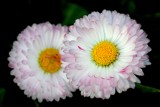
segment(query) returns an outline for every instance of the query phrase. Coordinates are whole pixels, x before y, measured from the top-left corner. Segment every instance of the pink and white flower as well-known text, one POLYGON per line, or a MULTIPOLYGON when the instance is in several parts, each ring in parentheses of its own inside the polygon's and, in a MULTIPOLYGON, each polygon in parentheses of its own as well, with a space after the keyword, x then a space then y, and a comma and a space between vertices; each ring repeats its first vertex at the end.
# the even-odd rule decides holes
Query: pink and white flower
POLYGON ((28 97, 32 97, 33 100, 38 99, 39 102, 42 102, 44 100, 48 101, 52 101, 54 100, 59 101, 60 98, 65 99, 68 95, 68 97, 72 97, 72 93, 71 92, 75 90, 71 85, 68 80, 65 73, 63 71, 66 63, 61 60, 63 56, 61 54, 61 48, 63 45, 64 36, 68 33, 68 29, 67 27, 63 27, 60 25, 51 25, 50 23, 46 22, 47 23, 35 24, 31 25, 33 26, 29 26, 23 31, 18 35, 18 40, 13 43, 13 47, 9 54, 9 67, 14 69, 11 71, 11 75, 15 76, 14 81, 24 92, 28 97))
POLYGON ((107 11, 105 10, 101 13, 97 12, 93 12, 87 16, 82 17, 84 18, 77 19, 73 26, 69 26, 70 33, 65 36, 63 51, 64 56, 62 60, 68 63, 65 69, 67 76, 75 88, 78 88, 83 96, 91 97, 92 98, 97 97, 95 98, 109 99, 110 95, 114 95, 116 91, 120 93, 130 88, 134 88, 136 82, 140 84, 140 80, 135 75, 141 76, 145 75, 142 70, 145 66, 150 64, 147 53, 152 50, 148 47, 149 40, 146 34, 140 27, 141 27, 136 21, 132 19, 127 15, 121 14, 115 11, 107 11))

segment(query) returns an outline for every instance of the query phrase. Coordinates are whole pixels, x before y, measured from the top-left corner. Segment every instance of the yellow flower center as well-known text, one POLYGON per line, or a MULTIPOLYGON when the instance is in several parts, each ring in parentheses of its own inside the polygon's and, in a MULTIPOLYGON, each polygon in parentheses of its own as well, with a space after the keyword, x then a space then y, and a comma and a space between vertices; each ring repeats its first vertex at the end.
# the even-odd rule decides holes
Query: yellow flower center
POLYGON ((95 45, 92 50, 91 55, 92 55, 92 59, 97 65, 102 66, 108 66, 116 60, 118 53, 118 49, 114 44, 110 42, 105 40, 106 41, 102 41, 95 45))
POLYGON ((54 73, 58 71, 61 67, 61 57, 58 50, 54 48, 47 48, 40 53, 38 61, 40 66, 44 71, 46 73, 54 73))

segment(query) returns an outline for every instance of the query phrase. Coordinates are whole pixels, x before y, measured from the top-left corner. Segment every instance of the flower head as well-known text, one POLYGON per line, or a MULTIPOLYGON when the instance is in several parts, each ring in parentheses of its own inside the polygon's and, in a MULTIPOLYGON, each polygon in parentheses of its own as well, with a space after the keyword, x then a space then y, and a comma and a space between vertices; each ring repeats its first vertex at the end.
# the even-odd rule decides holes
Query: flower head
POLYGON ((63 56, 61 54, 61 47, 63 46, 63 42, 65 34, 69 32, 67 27, 63 27, 60 25, 51 25, 50 23, 46 22, 47 23, 35 24, 31 25, 33 26, 29 26, 23 31, 18 35, 18 40, 13 43, 13 47, 9 54, 11 56, 8 58, 9 62, 9 67, 13 68, 13 69, 10 74, 15 76, 14 81, 24 92, 28 97, 32 97, 32 99, 36 99, 40 102, 45 99, 45 100, 50 101, 56 100, 57 102, 61 98, 65 99, 67 95, 68 96, 71 97, 72 95, 71 91, 74 91, 74 89, 71 85, 66 77, 66 75, 63 71, 66 63, 61 60, 63 56))
POLYGON ((147 53, 151 50, 148 45, 149 40, 145 32, 141 29, 139 24, 135 20, 131 19, 128 15, 121 14, 114 11, 107 11, 105 10, 101 13, 97 12, 93 12, 87 16, 82 17, 84 18, 77 19, 74 25, 70 27, 70 32, 65 38, 64 44, 67 46, 62 49, 65 55, 62 60, 69 64, 65 67, 65 71, 67 74, 67 76, 75 88, 79 88, 83 96, 87 96, 92 98, 94 97, 98 98, 107 99, 116 92, 116 91, 120 93, 130 88, 135 88, 135 82, 141 82, 135 75, 142 76, 143 74, 142 68, 150 64, 147 53))

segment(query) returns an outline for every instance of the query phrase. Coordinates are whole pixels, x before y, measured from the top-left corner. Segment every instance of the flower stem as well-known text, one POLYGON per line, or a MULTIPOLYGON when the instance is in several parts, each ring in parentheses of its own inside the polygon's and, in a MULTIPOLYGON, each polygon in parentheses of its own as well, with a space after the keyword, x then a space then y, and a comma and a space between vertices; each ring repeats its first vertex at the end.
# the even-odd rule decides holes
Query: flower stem
POLYGON ((147 86, 142 85, 138 83, 136 83, 136 88, 140 90, 142 90, 140 91, 147 93, 145 92, 150 93, 160 93, 160 89, 155 88, 147 86))
POLYGON ((35 107, 40 107, 39 103, 36 101, 34 101, 35 105, 35 107))

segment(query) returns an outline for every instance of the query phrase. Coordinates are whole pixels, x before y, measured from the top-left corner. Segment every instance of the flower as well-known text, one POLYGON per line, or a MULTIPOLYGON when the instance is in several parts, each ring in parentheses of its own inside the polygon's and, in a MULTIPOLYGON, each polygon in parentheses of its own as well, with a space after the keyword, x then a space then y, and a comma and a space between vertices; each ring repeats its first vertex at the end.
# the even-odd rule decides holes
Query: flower
POLYGON ((69 81, 66 77, 66 75, 63 71, 66 63, 61 60, 63 56, 61 54, 61 47, 63 46, 63 42, 65 34, 69 32, 67 27, 63 27, 60 25, 52 25, 48 22, 45 23, 38 24, 34 24, 31 26, 29 26, 23 31, 18 35, 18 40, 13 43, 13 47, 9 54, 10 55, 8 59, 9 61, 9 67, 14 69, 10 72, 12 73, 10 74, 15 76, 14 81, 24 92, 28 97, 32 97, 33 100, 38 99, 39 102, 41 102, 45 99, 47 101, 52 101, 54 100, 59 101, 60 98, 65 99, 68 95, 68 97, 72 97, 72 93, 71 92, 75 90, 69 83, 69 81))
POLYGON ((141 27, 136 21, 132 19, 127 15, 121 14, 115 11, 109 11, 105 10, 101 13, 97 12, 93 12, 87 16, 82 17, 84 18, 77 19, 73 26, 69 26, 70 33, 66 35, 64 43, 67 46, 62 48, 65 55, 62 60, 68 63, 65 69, 67 76, 75 88, 77 88, 81 91, 81 95, 86 97, 108 99, 110 95, 114 95, 116 91, 120 93, 130 88, 135 88, 135 82, 140 83, 140 80, 136 76, 136 75, 140 76, 144 75, 142 70, 145 66, 150 64, 147 53, 152 50, 148 45, 149 41, 146 34, 140 27, 141 27))

